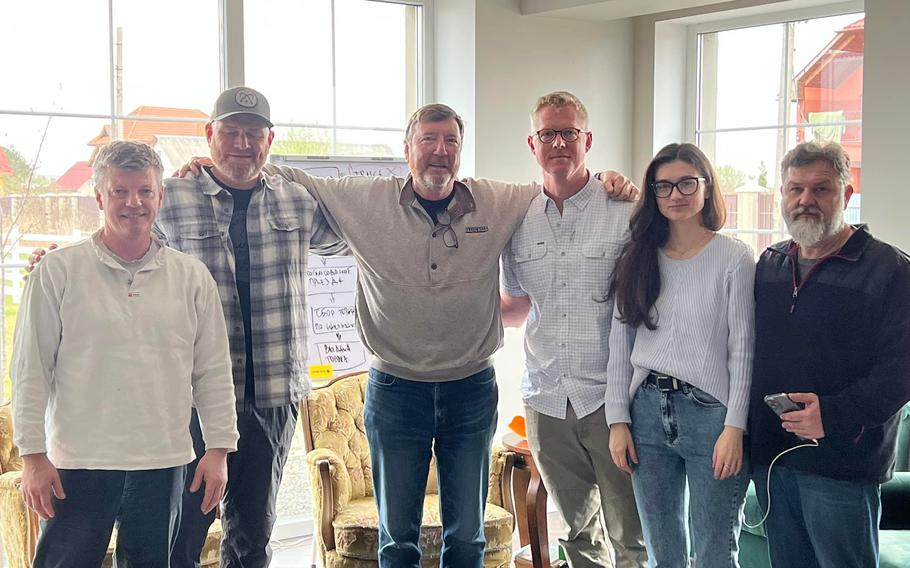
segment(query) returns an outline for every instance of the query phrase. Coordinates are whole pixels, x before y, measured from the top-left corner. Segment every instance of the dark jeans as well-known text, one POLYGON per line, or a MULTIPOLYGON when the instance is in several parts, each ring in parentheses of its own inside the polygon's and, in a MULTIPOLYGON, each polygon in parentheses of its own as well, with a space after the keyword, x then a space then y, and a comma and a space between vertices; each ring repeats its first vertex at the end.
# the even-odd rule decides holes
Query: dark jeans
MULTIPOLYGON (((255 568, 268 566, 272 553, 269 542, 276 517, 276 500, 284 466, 287 459, 298 416, 297 404, 282 407, 261 409, 250 407, 238 412, 238 428, 240 435, 238 451, 228 454, 228 480, 222 508, 221 568, 255 568)), ((187 466, 186 489, 183 498, 183 513, 177 541, 171 559, 171 566, 177 568, 198 568, 200 555, 208 530, 215 518, 214 511, 204 516, 200 509, 204 492, 202 488, 195 493, 188 492, 198 460, 205 452, 197 414, 194 409, 190 427, 197 459, 187 466)))
POLYGON ((374 493, 379 513, 379 564, 381 568, 419 568, 421 555, 418 543, 427 476, 431 454, 435 451, 443 536, 441 563, 442 568, 482 568, 485 544, 483 519, 487 494, 491 443, 496 426, 498 394, 494 371, 490 368, 466 378, 445 382, 422 382, 406 380, 371 369, 365 397, 364 421, 371 454, 374 493))
MULTIPOLYGON (((878 566, 878 528, 880 516, 880 486, 833 479, 775 465, 772 471, 770 487, 771 504, 766 526, 771 563, 776 568, 861 568, 878 566)), ((767 511, 767 467, 756 467, 754 474, 757 495, 763 511, 767 511)), ((809 448, 799 451, 813 451, 809 448)))
POLYGON ((58 470, 66 496, 64 500, 53 499, 54 517, 43 523, 33 566, 37 568, 98 568, 103 562, 115 523, 119 526, 115 552, 115 565, 119 568, 158 568, 166 566, 180 520, 181 495, 184 483, 185 468, 180 466, 171 468, 136 471, 102 470, 58 470))

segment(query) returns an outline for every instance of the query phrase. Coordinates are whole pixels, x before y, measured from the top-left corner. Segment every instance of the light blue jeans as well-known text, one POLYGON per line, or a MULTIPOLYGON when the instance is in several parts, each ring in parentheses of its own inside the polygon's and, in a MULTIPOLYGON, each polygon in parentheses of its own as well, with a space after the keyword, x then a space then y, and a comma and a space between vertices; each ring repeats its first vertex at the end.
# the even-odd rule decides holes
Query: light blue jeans
POLYGON ((371 368, 365 397, 364 420, 371 456, 374 493, 379 513, 379 564, 381 568, 419 568, 421 555, 418 543, 430 456, 435 450, 443 536, 443 544, 440 563, 443 568, 482 568, 485 545, 483 518, 487 494, 492 438, 496 428, 498 394, 494 370, 489 368, 467 378, 444 382, 413 382, 371 368))
POLYGON ((645 382, 638 390, 631 405, 631 432, 639 460, 632 477, 634 490, 651 567, 678 568, 689 566, 688 525, 690 520, 697 568, 738 567, 738 542, 748 477, 746 460, 739 475, 720 481, 714 479, 712 461, 714 446, 724 427, 726 407, 709 394, 687 384, 679 391, 663 392, 645 382), (689 493, 688 512, 686 508, 685 487, 688 481, 689 493))

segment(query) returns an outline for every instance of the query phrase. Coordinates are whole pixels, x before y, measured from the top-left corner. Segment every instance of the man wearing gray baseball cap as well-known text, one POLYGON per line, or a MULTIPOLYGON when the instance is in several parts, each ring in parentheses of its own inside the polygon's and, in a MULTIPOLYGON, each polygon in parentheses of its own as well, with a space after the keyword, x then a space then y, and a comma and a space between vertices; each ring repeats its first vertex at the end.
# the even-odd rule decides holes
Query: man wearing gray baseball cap
POLYGON ((260 118, 270 129, 274 126, 270 119, 270 107, 266 98, 260 93, 250 88, 241 86, 228 89, 222 92, 216 101, 211 121, 218 121, 230 117, 241 115, 247 115, 260 118))
MULTIPOLYGON (((269 541, 274 522, 277 493, 297 420, 297 404, 311 389, 307 374, 304 281, 307 249, 326 254, 340 252, 344 245, 328 226, 311 194, 298 184, 277 176, 263 176, 262 171, 273 137, 269 103, 262 94, 248 87, 234 87, 220 94, 205 130, 214 164, 197 177, 165 179, 167 193, 156 223, 156 231, 173 247, 203 260, 217 283, 229 335, 240 438, 237 451, 228 458, 228 481, 222 511, 221 567, 267 567, 271 556, 269 541)), ((215 513, 201 513, 202 494, 186 490, 178 539, 171 558, 172 567, 199 567, 201 550, 215 513)), ((191 426, 197 456, 205 451, 195 411, 191 426)), ((195 463, 188 465, 188 479, 192 479, 195 463)))

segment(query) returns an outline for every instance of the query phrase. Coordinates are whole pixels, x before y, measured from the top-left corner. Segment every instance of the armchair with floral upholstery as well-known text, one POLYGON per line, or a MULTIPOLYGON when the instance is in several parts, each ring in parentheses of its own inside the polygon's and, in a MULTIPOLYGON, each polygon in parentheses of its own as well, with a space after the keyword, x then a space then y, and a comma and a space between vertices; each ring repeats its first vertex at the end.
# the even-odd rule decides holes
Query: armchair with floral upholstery
MULTIPOLYGON (((367 373, 357 373, 336 378, 324 387, 314 389, 301 405, 301 419, 305 430, 308 470, 313 500, 315 543, 325 568, 370 568, 378 566, 378 516, 373 496, 369 450, 364 429, 363 412, 367 373)), ((494 447, 490 469, 489 491, 485 516, 485 533, 487 541, 484 563, 485 568, 503 568, 511 565, 514 515, 509 487, 511 470, 516 455, 494 447)), ((442 542, 442 536, 434 461, 431 465, 427 483, 420 539, 423 567, 438 566, 442 542)))
MULTIPOLYGON (((11 405, 7 403, 0 406, 0 535, 9 568, 30 568, 34 557, 39 531, 39 516, 25 505, 20 491, 22 471, 22 460, 13 441, 13 427, 11 415, 11 405)), ((220 520, 216 519, 209 531, 201 555, 201 566, 217 566, 219 562, 219 555, 221 532, 220 520)), ((112 567, 112 557, 114 548, 115 530, 102 567, 112 567)))

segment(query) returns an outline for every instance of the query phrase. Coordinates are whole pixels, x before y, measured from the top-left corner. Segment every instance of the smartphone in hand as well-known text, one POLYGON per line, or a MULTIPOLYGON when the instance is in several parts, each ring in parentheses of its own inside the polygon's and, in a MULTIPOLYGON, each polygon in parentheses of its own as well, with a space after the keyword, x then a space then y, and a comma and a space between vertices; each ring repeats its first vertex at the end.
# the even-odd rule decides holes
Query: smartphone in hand
POLYGON ((802 409, 804 408, 804 404, 796 402, 790 399, 787 393, 777 393, 773 394, 770 394, 764 397, 764 402, 780 417, 782 414, 802 409))

